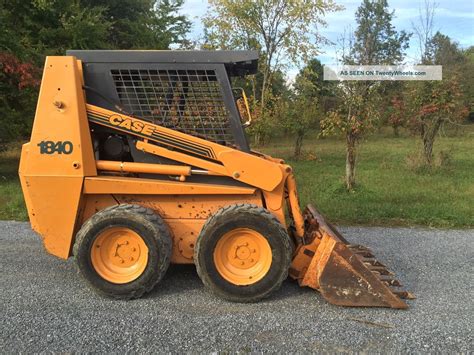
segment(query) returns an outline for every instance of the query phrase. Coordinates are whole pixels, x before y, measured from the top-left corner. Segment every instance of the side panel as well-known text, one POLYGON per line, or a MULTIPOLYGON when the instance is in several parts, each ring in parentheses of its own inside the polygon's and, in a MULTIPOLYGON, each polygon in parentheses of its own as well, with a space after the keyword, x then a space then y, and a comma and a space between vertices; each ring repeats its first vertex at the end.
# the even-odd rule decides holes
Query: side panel
POLYGON ((82 79, 75 57, 48 57, 46 61, 30 143, 25 144, 22 151, 19 174, 32 227, 43 237, 44 244, 48 252, 62 258, 67 258, 70 254, 72 240, 75 229, 75 223, 80 206, 84 176, 96 176, 96 170, 82 87, 82 79))
POLYGON ((220 208, 231 204, 242 203, 250 203, 262 206, 262 198, 260 193, 256 193, 249 195, 117 195, 95 194, 87 195, 81 220, 81 224, 97 212, 107 207, 120 203, 138 204, 153 210, 162 217, 170 228, 173 238, 173 250, 171 262, 178 264, 192 264, 195 243, 204 224, 208 218, 220 208))

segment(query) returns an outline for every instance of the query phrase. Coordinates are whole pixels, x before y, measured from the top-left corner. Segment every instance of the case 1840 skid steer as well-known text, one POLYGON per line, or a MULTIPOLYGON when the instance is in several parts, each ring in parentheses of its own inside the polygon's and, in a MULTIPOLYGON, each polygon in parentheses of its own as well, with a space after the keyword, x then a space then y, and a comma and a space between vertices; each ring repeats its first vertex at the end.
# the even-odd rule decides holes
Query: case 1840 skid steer
POLYGON ((366 247, 350 244, 311 206, 300 210, 292 168, 282 160, 250 150, 243 128, 251 122, 244 90, 236 94, 231 85, 231 78, 257 72, 257 52, 250 51, 71 51, 65 56, 47 57, 30 142, 23 145, 19 173, 32 228, 40 234, 48 252, 61 258, 75 257, 80 271, 91 286, 100 293, 115 298, 136 298, 151 290, 162 279, 170 263, 195 265, 204 285, 219 296, 232 301, 251 302, 264 298, 277 289, 288 275, 300 284, 320 291, 325 299, 336 305, 408 308, 403 299, 412 297, 366 247))

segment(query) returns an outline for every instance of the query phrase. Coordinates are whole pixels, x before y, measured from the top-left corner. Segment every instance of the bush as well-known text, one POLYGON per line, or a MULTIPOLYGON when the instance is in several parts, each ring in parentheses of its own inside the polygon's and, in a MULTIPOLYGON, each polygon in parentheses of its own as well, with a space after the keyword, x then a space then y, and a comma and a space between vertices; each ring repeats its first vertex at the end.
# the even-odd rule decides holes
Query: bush
POLYGON ((453 162, 452 158, 452 154, 450 150, 443 150, 436 154, 435 155, 432 165, 429 165, 421 152, 412 152, 407 155, 405 159, 405 163, 409 170, 416 172, 431 172, 437 169, 447 168, 451 167, 453 162))

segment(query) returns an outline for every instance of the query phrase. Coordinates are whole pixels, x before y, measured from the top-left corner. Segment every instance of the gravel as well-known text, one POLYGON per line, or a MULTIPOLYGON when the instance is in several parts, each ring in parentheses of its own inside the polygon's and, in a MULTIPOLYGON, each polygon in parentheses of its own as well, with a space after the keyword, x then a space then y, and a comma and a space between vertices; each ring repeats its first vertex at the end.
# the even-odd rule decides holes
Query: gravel
POLYGON ((406 288, 416 294, 417 300, 409 301, 410 308, 406 310, 341 308, 326 303, 318 293, 310 289, 299 288, 295 282, 289 280, 269 299, 256 304, 234 304, 216 298, 204 290, 193 266, 172 266, 164 279, 155 290, 142 299, 131 301, 114 301, 100 297, 89 289, 79 275, 73 260, 64 261, 49 255, 44 251, 39 238, 30 228, 29 223, 15 222, 0 222, 0 279, 1 289, 0 348, 2 352, 199 352, 319 352, 324 351, 337 352, 354 351, 377 352, 474 352, 472 332, 474 310, 473 303, 473 276, 474 230, 435 230, 400 228, 369 228, 349 227, 340 229, 351 242, 367 245, 395 272, 406 288))

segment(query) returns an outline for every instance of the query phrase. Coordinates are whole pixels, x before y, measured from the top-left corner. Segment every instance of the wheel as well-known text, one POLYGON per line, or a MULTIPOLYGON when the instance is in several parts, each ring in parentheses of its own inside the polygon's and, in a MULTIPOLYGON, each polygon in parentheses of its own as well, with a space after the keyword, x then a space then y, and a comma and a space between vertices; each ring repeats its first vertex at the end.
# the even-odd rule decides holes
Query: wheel
POLYGON ((194 259, 198 273, 205 286, 217 295, 225 299, 236 302, 254 302, 266 297, 279 288, 288 275, 292 252, 290 237, 278 220, 267 210, 259 206, 246 204, 238 204, 222 208, 209 218, 202 230, 196 243, 194 259))
POLYGON ((144 293, 150 291, 163 277, 167 270, 170 263, 172 248, 172 240, 168 229, 163 220, 150 209, 135 205, 124 204, 107 208, 98 212, 85 222, 77 234, 73 250, 79 270, 94 290, 103 295, 119 299, 128 299, 141 297, 144 293))

